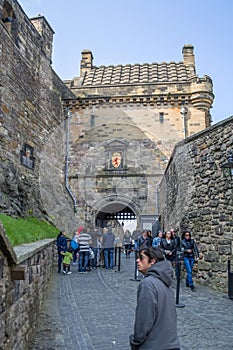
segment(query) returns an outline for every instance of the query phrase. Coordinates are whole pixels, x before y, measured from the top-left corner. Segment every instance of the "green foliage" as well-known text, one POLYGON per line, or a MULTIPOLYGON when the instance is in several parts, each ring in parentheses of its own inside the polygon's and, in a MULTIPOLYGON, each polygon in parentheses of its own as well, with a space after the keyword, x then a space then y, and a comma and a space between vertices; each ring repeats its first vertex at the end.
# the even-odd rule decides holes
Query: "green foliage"
POLYGON ((38 219, 34 217, 30 217, 26 219, 20 218, 14 218, 10 216, 0 213, 0 219, 4 226, 5 231, 10 242, 13 246, 17 246, 22 244, 29 243, 40 240, 48 238, 56 238, 59 232, 59 230, 47 222, 38 219))

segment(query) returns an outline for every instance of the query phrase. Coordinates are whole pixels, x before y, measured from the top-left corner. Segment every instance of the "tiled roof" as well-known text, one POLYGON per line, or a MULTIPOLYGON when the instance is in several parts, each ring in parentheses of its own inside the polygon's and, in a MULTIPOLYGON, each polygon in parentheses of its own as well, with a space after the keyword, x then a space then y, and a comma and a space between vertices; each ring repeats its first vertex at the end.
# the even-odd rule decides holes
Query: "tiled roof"
POLYGON ((177 63, 173 62, 167 63, 154 63, 150 64, 146 63, 143 64, 108 66, 93 67, 90 71, 85 74, 82 84, 83 86, 108 85, 148 83, 184 82, 187 81, 190 76, 195 74, 190 71, 188 67, 181 62, 177 63))

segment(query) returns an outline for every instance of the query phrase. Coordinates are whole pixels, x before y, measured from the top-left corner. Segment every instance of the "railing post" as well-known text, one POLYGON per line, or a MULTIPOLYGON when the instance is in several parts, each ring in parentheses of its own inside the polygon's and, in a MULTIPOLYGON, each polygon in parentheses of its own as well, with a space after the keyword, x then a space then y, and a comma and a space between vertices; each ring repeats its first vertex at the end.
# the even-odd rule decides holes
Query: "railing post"
POLYGON ((231 261, 232 260, 228 259, 228 295, 229 299, 233 300, 233 272, 231 272, 231 261))
POLYGON ((137 256, 138 250, 136 249, 133 251, 135 252, 134 256, 135 262, 134 275, 134 279, 129 279, 133 281, 138 281, 139 283, 140 279, 138 279, 138 275, 137 262, 137 256))
POLYGON ((118 250, 118 273, 120 271, 121 263, 121 248, 119 245, 118 250))
POLYGON ((179 303, 180 287, 180 278, 181 266, 181 262, 183 258, 183 251, 177 250, 176 253, 175 267, 177 283, 176 284, 176 307, 181 308, 185 307, 185 305, 179 303))
POLYGON ((115 246, 115 251, 114 255, 115 261, 114 259, 115 263, 114 261, 114 266, 118 265, 117 264, 117 246, 115 246))

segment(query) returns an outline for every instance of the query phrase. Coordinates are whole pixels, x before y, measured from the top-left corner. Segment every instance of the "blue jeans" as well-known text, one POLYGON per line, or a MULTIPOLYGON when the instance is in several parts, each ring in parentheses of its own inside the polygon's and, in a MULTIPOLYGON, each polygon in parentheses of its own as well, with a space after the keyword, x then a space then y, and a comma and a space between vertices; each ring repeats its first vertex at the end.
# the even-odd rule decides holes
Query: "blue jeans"
POLYGON ((190 257, 184 257, 184 263, 186 270, 187 274, 186 279, 186 285, 187 283, 190 287, 193 286, 192 272, 194 263, 194 259, 193 257, 189 258, 190 257))
POLYGON ((112 269, 113 267, 113 255, 114 249, 112 248, 104 248, 104 256, 105 268, 108 269, 112 269))
POLYGON ((100 254, 100 249, 98 248, 92 248, 94 253, 94 267, 95 267, 99 266, 100 254))
POLYGON ((79 254, 79 272, 86 272, 87 264, 88 266, 89 255, 89 251, 81 251, 80 249, 79 254))

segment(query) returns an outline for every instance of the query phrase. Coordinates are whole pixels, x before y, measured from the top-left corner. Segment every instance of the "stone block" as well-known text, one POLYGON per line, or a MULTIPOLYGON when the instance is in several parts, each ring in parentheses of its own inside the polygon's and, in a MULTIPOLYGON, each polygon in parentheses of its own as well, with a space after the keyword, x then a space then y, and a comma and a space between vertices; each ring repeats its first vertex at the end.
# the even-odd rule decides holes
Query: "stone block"
POLYGON ((198 263, 198 269, 200 270, 207 271, 211 270, 211 264, 212 263, 201 260, 199 260, 198 263))
POLYGON ((231 245, 219 245, 218 250, 220 255, 230 255, 232 254, 232 250, 231 245))

